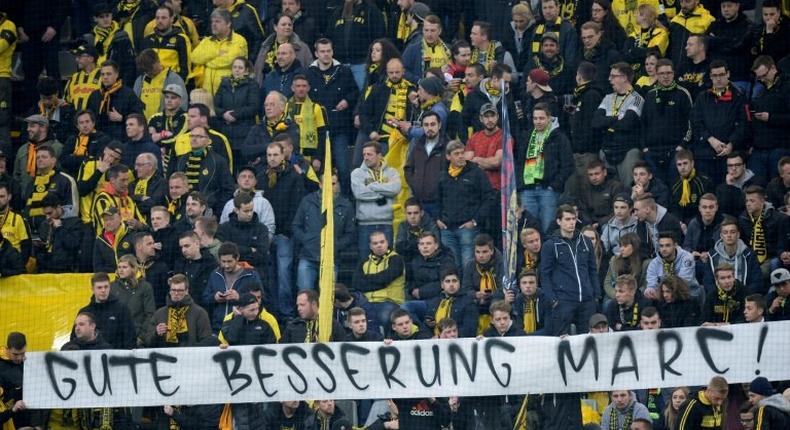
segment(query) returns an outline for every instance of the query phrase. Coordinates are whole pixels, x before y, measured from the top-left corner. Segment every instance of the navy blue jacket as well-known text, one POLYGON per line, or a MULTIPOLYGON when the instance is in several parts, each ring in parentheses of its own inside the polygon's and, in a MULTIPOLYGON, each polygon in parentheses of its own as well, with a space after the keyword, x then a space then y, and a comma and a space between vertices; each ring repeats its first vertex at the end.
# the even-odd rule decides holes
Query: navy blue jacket
MULTIPOLYGON (((454 320, 458 325, 458 337, 475 337, 477 333, 478 317, 479 317, 478 308, 473 296, 469 293, 465 293, 461 290, 454 295, 454 299, 448 317, 454 320)), ((444 292, 441 295, 432 299, 426 301, 427 309, 426 318, 434 318, 437 311, 442 300, 448 296, 444 292)), ((439 320, 434 322, 438 324, 439 320)))
POLYGON ((541 286, 548 302, 557 301, 583 302, 600 298, 601 291, 593 247, 589 239, 577 231, 571 240, 562 238, 558 234, 551 237, 545 242, 541 250, 540 265, 540 274, 541 286))

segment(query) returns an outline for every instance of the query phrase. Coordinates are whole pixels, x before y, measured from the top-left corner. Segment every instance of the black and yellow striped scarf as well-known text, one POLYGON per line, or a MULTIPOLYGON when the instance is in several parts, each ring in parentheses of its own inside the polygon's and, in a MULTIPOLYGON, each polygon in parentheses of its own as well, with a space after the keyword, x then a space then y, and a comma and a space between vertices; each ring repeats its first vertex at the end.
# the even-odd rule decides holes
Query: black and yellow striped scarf
POLYGON ((526 297, 524 301, 523 310, 523 328, 526 334, 534 333, 537 329, 537 305, 535 297, 526 297))
POLYGON ((405 41, 412 32, 411 26, 408 22, 408 12, 400 11, 399 17, 396 29, 396 39, 400 41, 405 41))
POLYGON ((201 165, 206 153, 206 149, 202 149, 198 152, 193 151, 188 155, 185 174, 187 177, 187 183, 194 189, 198 185, 201 172, 201 165))
POLYGON ((114 36, 120 28, 119 22, 112 21, 110 27, 106 28, 95 26, 93 30, 95 40, 94 45, 99 55, 103 57, 107 55, 109 50, 110 45, 114 38, 114 36))
POLYGON ((722 322, 730 323, 731 313, 738 308, 739 304, 734 298, 736 288, 735 286, 729 291, 725 291, 717 285, 717 298, 720 304, 714 306, 714 312, 722 315, 722 322))
POLYGON ((616 407, 612 407, 609 424, 609 430, 630 429, 631 427, 631 422, 633 421, 634 403, 633 401, 625 411, 621 413, 616 407), (624 417, 623 425, 621 426, 618 425, 618 416, 623 415, 624 417))
POLYGON ((499 45, 499 42, 493 41, 489 41, 489 44, 484 53, 477 48, 473 48, 472 53, 470 64, 480 63, 484 66, 487 72, 491 71, 492 64, 496 61, 496 50, 499 45))
POLYGON ((750 245, 757 257, 757 259, 760 264, 764 263, 767 258, 767 251, 764 221, 764 211, 761 211, 759 215, 756 219, 750 215, 750 219, 753 225, 752 230, 752 236, 750 239, 750 245))
POLYGON ((80 157, 87 155, 88 143, 89 145, 91 134, 95 133, 95 129, 88 134, 84 134, 80 133, 77 138, 77 142, 73 151, 73 155, 80 157))
POLYGON ((33 217, 38 216, 44 216, 43 209, 39 204, 48 193, 50 181, 55 174, 55 170, 54 169, 47 174, 35 176, 33 184, 33 192, 27 201, 27 205, 29 209, 29 216, 33 217))
POLYGON ((267 184, 269 189, 273 189, 277 184, 278 176, 285 171, 287 163, 285 160, 279 166, 275 167, 270 167, 266 170, 267 180, 267 184))
MULTIPOLYGON (((537 25, 535 31, 531 48, 533 54, 537 54, 540 52, 540 48, 542 40, 542 37, 546 30, 546 23, 542 23, 537 25)), ((554 26, 558 27, 558 32, 562 21, 562 17, 557 17, 554 22, 554 26)))
POLYGON ((477 271, 480 276, 480 282, 478 288, 479 292, 492 293, 497 290, 496 281, 496 277, 495 268, 493 264, 489 264, 490 267, 486 267, 475 262, 475 267, 477 271))
POLYGON ((305 320, 306 329, 306 333, 304 343, 314 343, 317 341, 318 333, 318 324, 317 320, 313 319, 313 320, 305 320))
POLYGON ((139 178, 135 184, 134 191, 134 196, 146 196, 147 194, 148 183, 150 179, 150 177, 148 178, 139 178))

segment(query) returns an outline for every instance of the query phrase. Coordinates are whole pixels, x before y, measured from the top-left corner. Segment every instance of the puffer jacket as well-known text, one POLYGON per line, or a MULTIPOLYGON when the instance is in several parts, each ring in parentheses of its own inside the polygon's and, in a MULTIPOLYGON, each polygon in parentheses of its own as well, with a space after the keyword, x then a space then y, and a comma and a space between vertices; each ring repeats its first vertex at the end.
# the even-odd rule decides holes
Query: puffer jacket
POLYGON ((259 110, 260 89, 257 83, 251 78, 244 78, 235 83, 228 77, 223 77, 220 82, 218 90, 214 97, 214 105, 217 118, 220 124, 218 129, 231 141, 231 147, 235 150, 239 150, 250 130, 255 124, 255 118, 259 110), (232 115, 236 120, 230 124, 224 121, 223 116, 227 111, 232 111, 232 115))
MULTIPOLYGON (((382 256, 371 255, 359 262, 352 279, 352 285, 355 290, 362 292, 369 302, 373 303, 390 302, 401 304, 405 299, 404 285, 405 263, 402 257, 390 249, 382 256)), ((378 323, 386 325, 386 321, 378 323)))
POLYGON ((419 292, 419 296, 420 300, 425 300, 438 296, 441 292, 441 274, 446 270, 457 267, 455 259, 449 249, 440 247, 438 251, 427 258, 419 255, 412 260, 407 270, 407 288, 409 293, 416 288, 419 292))

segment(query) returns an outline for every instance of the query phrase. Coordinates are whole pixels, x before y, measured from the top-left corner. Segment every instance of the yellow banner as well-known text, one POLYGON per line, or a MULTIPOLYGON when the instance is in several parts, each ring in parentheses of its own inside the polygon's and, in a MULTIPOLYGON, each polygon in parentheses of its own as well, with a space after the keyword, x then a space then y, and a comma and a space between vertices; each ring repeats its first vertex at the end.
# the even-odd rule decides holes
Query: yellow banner
POLYGON ((57 274, 23 275, 0 279, 0 341, 4 342, 9 332, 19 331, 26 335, 28 351, 40 351, 57 350, 69 340, 74 318, 79 309, 88 304, 92 295, 90 281, 92 274, 57 274))
POLYGON ((321 211, 324 218, 324 225, 321 232, 320 248, 321 246, 319 273, 319 289, 320 287, 318 326, 318 341, 323 342, 329 342, 332 336, 332 328, 334 305, 334 230, 334 191, 332 175, 331 143, 327 136, 325 151, 324 170, 322 176, 322 196, 321 211))

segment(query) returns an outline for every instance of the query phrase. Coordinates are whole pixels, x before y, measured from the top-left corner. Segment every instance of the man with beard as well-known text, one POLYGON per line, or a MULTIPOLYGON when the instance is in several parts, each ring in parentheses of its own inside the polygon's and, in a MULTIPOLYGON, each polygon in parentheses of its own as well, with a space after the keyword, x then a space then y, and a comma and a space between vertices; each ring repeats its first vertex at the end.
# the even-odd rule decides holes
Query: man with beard
POLYGON ((132 89, 125 85, 119 74, 120 70, 119 65, 113 61, 109 60, 102 64, 100 73, 102 85, 99 89, 92 92, 88 99, 87 107, 97 115, 97 128, 116 140, 123 141, 125 136, 124 127, 124 118, 131 113, 140 113, 144 112, 144 106, 132 89))
POLYGON ((557 33, 551 32, 543 34, 540 44, 540 51, 532 56, 526 64, 524 71, 524 75, 528 75, 530 71, 536 68, 540 69, 548 73, 550 77, 549 84, 556 94, 564 95, 570 93, 573 87, 572 79, 573 77, 573 65, 566 62, 560 54, 559 37, 557 33))
POLYGON ((143 335, 144 344, 149 347, 174 347, 199 346, 212 337, 210 322, 207 312, 201 307, 194 303, 189 291, 189 282, 186 276, 182 274, 176 274, 169 279, 168 283, 170 288, 166 306, 159 308, 153 315, 143 335))
POLYGON ((447 161, 443 155, 448 141, 447 137, 442 131, 442 126, 438 113, 430 112, 423 116, 421 121, 424 134, 413 143, 413 148, 410 152, 404 168, 405 178, 414 197, 418 199, 420 206, 433 217, 438 214, 437 207, 438 182, 441 173, 446 167, 447 161))
POLYGON ((14 160, 13 177, 20 185, 23 190, 27 188, 37 173, 36 168, 37 152, 40 147, 47 146, 54 150, 54 157, 59 159, 63 149, 63 145, 56 139, 50 135, 50 123, 48 119, 41 115, 35 114, 24 119, 27 125, 27 141, 18 149, 14 160))
MULTIPOLYGON (((319 311, 318 292, 311 290, 304 290, 299 292, 296 298, 296 306, 298 317, 290 321, 286 327, 281 343, 314 343, 318 341, 318 336, 319 324, 318 319, 319 311)), ((333 319, 332 326, 331 342, 339 342, 345 340, 345 331, 342 325, 337 321, 333 319)))

